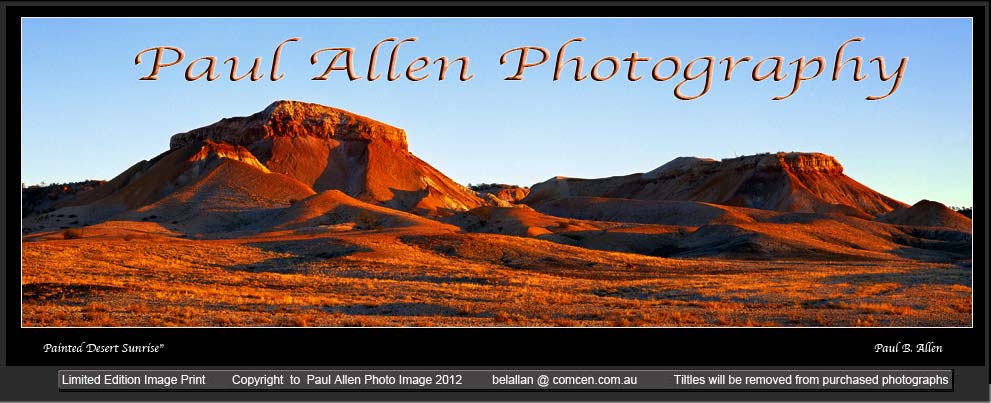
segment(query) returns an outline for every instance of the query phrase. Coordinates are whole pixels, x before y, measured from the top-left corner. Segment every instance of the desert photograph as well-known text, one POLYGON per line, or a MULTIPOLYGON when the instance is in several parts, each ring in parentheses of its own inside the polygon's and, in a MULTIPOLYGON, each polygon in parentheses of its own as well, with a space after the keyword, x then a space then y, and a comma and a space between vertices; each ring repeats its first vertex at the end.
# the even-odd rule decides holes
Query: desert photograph
POLYGON ((689 21, 604 19, 592 29, 575 20, 549 20, 541 27, 524 20, 183 20, 141 20, 149 28, 182 26, 182 33, 167 38, 144 33, 130 19, 37 19, 25 22, 21 194, 21 326, 32 327, 971 327, 973 318, 973 157, 968 76, 935 78, 930 61, 961 50, 954 45, 906 47, 905 34, 969 38, 969 25, 947 20, 872 21, 689 21), (619 75, 608 81, 581 79, 601 57, 638 51, 653 56, 681 55, 683 64, 706 53, 761 57, 783 54, 785 63, 764 63, 753 75, 780 67, 785 79, 749 80, 753 64, 741 65, 731 83, 725 64, 713 59, 667 81, 650 79, 655 61, 615 65, 619 75), (39 77, 75 52, 89 52, 73 42, 95 44, 106 60, 79 68, 92 79, 39 77), (499 63, 500 53, 523 44, 548 48, 547 64, 527 67, 524 80, 511 80, 516 62, 499 63), (424 81, 398 78, 419 54, 466 58, 443 75, 435 63, 424 81), (798 86, 792 58, 824 53, 820 79, 798 86), (811 23, 820 25, 822 37, 749 45, 748 35, 796 32, 811 23), (354 45, 354 80, 344 66, 319 79, 333 56, 315 49, 354 45), (686 30, 703 35, 678 46, 645 41, 650 35, 686 30), (743 33, 728 47, 706 40, 720 26, 743 33), (552 78, 561 40, 580 35, 559 59, 562 79, 552 78), (196 39, 219 24, 229 29, 209 43, 196 39), (904 80, 893 89, 894 66, 903 55, 904 80), (184 57, 158 49, 135 58, 144 49, 164 46, 182 48, 184 57), (54 44, 74 51, 58 54, 29 51, 54 44), (704 95, 690 100, 671 95, 674 87, 704 95), (531 35, 492 37, 502 29, 531 35), (418 37, 399 47, 390 37, 418 37), (889 59, 879 67, 868 59, 883 54, 889 59), (219 63, 237 52, 242 64, 219 63), (619 34, 630 31, 644 34, 635 41, 619 34), (162 66, 151 80, 153 62, 162 66))

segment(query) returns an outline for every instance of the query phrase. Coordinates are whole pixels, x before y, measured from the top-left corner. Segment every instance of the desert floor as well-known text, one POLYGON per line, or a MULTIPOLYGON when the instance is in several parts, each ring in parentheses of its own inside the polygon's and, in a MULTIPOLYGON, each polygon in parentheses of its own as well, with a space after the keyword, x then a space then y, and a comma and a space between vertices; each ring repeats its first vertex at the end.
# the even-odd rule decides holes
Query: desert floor
POLYGON ((822 261, 755 261, 712 259, 674 259, 584 249, 528 238, 410 227, 363 231, 330 227, 315 231, 290 231, 248 235, 232 239, 212 239, 175 234, 149 223, 134 223, 121 230, 92 231, 80 239, 64 239, 56 233, 23 238, 23 326, 619 326, 971 326, 972 314, 971 263, 925 263, 908 260, 822 261))

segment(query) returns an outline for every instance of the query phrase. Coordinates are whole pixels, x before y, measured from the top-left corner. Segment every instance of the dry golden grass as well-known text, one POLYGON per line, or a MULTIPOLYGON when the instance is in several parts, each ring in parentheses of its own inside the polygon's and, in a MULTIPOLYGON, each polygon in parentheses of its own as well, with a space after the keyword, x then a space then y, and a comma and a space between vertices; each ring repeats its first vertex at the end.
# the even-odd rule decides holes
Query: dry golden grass
POLYGON ((23 243, 23 314, 25 326, 360 326, 969 326, 971 322, 971 273, 968 265, 898 261, 831 262, 789 261, 762 262, 709 259, 670 259, 576 248, 539 240, 488 234, 465 234, 411 227, 398 229, 296 234, 288 232, 233 239, 197 240, 166 236, 47 239, 23 243))

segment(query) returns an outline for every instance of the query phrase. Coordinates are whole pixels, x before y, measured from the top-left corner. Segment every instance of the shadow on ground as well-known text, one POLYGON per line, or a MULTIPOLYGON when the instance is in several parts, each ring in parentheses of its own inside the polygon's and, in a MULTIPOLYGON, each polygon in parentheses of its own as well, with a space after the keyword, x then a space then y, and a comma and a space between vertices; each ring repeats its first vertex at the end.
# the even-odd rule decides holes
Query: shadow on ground
POLYGON ((371 252, 371 249, 336 239, 314 239, 310 240, 281 241, 248 243, 246 246, 258 248, 265 251, 288 254, 292 256, 277 257, 257 262, 241 264, 227 267, 225 269, 235 271, 293 273, 305 271, 305 266, 310 263, 347 256, 359 252, 371 252))

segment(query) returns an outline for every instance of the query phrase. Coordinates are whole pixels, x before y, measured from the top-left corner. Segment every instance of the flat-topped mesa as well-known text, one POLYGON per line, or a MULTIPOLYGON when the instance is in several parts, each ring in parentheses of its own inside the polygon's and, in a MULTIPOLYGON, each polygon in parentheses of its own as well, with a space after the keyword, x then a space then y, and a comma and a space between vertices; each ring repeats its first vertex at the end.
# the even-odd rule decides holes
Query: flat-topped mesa
POLYGON ((259 112, 246 117, 225 118, 211 125, 171 136, 170 154, 194 156, 193 167, 210 166, 218 159, 236 160, 268 172, 287 176, 314 191, 339 190, 356 199, 404 211, 430 215, 442 215, 479 206, 484 202, 473 192, 455 182, 436 169, 409 152, 406 134, 404 130, 337 108, 297 101, 276 101, 259 112))
POLYGON ((250 116, 226 118, 208 126, 173 135, 170 141, 170 149, 177 149, 196 142, 208 140, 246 146, 268 137, 311 137, 344 141, 381 141, 404 151, 409 150, 405 131, 363 116, 339 109, 305 102, 280 100, 273 103, 261 111, 250 116))
POLYGON ((710 158, 686 157, 679 157, 649 172, 642 174, 642 179, 650 180, 671 178, 680 175, 685 175, 710 173, 720 169, 737 169, 754 168, 760 171, 778 171, 785 168, 794 173, 810 173, 815 172, 838 175, 843 173, 843 167, 833 156, 816 152, 779 152, 774 154, 768 153, 744 156, 724 159, 720 162, 710 158))
POLYGON ((878 216, 907 205, 877 192, 843 174, 843 167, 834 157, 818 152, 780 152, 751 155, 717 160, 694 157, 679 157, 647 173, 592 179, 555 178, 532 186, 529 194, 521 202, 539 210, 542 204, 555 200, 580 197, 646 200, 672 200, 691 201, 787 212, 818 213, 839 213, 866 218, 878 216))

